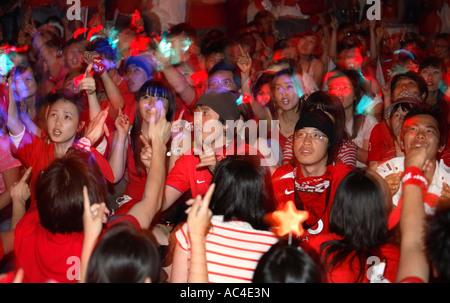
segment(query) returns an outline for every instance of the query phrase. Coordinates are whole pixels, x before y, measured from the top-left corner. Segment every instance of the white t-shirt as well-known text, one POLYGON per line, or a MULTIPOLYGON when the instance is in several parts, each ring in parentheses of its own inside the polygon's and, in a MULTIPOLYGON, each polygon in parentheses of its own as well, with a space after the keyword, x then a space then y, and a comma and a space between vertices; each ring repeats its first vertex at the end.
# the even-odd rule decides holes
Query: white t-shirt
MULTIPOLYGON (((442 186, 443 182, 444 182, 450 185, 450 168, 444 164, 443 160, 441 160, 436 162, 436 168, 431 184, 428 185, 428 192, 436 195, 441 197, 442 186)), ((378 166, 376 170, 378 174, 384 178, 389 175, 394 173, 403 172, 404 170, 404 161, 405 157, 397 157, 382 163, 378 166)), ((399 191, 392 197, 393 204, 397 206, 402 194, 402 188, 400 183, 399 191)), ((432 214, 433 210, 427 204, 423 204, 426 205, 425 209, 427 214, 432 214)))
MULTIPOLYGON (((364 122, 361 127, 359 131, 357 136, 352 140, 359 148, 363 148, 364 141, 370 139, 370 135, 372 131, 373 128, 377 123, 375 118, 370 116, 365 116, 364 122)), ((354 119, 353 119, 347 123, 346 124, 346 128, 349 134, 351 135, 353 131, 353 127, 354 119)), ((365 167, 367 166, 363 163, 357 160, 356 166, 359 167, 365 167)))

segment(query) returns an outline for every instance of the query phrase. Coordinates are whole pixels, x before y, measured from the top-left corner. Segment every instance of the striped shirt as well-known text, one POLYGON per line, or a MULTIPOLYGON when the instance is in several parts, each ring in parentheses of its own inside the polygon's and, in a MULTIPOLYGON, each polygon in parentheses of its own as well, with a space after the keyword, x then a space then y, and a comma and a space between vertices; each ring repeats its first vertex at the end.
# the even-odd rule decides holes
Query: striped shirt
MULTIPOLYGON (((260 258, 279 239, 272 232, 253 229, 249 223, 241 221, 233 221, 223 222, 223 216, 213 216, 211 220, 212 225, 206 237, 206 254, 209 282, 216 283, 251 283, 254 271, 258 263, 260 258)), ((190 245, 188 237, 187 225, 185 222, 180 229, 175 233, 178 244, 188 255, 188 263, 190 260, 190 245)))

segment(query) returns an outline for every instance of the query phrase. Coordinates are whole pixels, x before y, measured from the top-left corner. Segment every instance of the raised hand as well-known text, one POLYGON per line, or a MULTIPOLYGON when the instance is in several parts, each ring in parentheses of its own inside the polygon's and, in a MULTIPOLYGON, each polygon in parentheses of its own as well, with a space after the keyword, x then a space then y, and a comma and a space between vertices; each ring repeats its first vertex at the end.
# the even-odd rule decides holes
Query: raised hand
POLYGON ((95 72, 101 75, 106 71, 106 67, 103 61, 104 60, 97 51, 86 51, 84 54, 84 61, 88 64, 93 64, 93 68, 95 72))
POLYGON ((151 108, 149 125, 148 130, 148 137, 152 143, 152 144, 156 143, 160 143, 164 145, 169 141, 171 133, 171 124, 166 119, 166 110, 163 108, 161 113, 159 115, 159 119, 157 120, 158 113, 155 108, 151 108))
POLYGON ((180 114, 177 120, 172 122, 172 137, 173 137, 171 145, 171 150, 175 155, 180 156, 192 147, 190 146, 191 140, 191 133, 189 133, 193 130, 189 128, 189 122, 182 119, 183 117, 184 109, 180 114))
POLYGON ((119 134, 124 136, 127 135, 129 129, 130 123, 128 116, 125 113, 124 115, 122 111, 119 107, 119 113, 115 121, 115 127, 119 134))
POLYGON ((25 205, 25 201, 30 197, 30 188, 28 184, 28 180, 30 175, 31 175, 32 167, 29 167, 19 181, 14 182, 10 189, 10 195, 14 203, 15 201, 23 203, 23 205, 25 205))
POLYGON ((399 173, 394 173, 390 174, 385 177, 385 180, 389 187, 392 195, 395 195, 399 189, 400 186, 403 173, 404 172, 397 172, 399 173))
POLYGON ((142 162, 147 169, 150 169, 151 161, 153 153, 152 148, 149 141, 142 135, 140 135, 140 138, 144 145, 142 149, 141 148, 140 158, 142 162))
POLYGON ((249 53, 244 51, 241 45, 239 45, 239 48, 241 53, 239 57, 237 59, 237 65, 241 71, 241 73, 249 73, 251 68, 252 62, 252 61, 251 57, 249 53))
POLYGON ((211 173, 214 173, 218 162, 216 155, 212 147, 208 144, 203 144, 203 151, 198 153, 200 154, 199 155, 200 163, 196 165, 197 168, 206 167, 210 170, 211 173))
POLYGON ((189 235, 191 237, 195 236, 204 237, 208 230, 209 230, 210 222, 212 216, 212 212, 209 208, 210 201, 213 194, 215 188, 215 184, 211 184, 203 199, 199 194, 195 199, 190 199, 185 203, 190 206, 185 212, 188 213, 187 220, 189 235))
POLYGON ((85 185, 83 188, 83 199, 84 203, 83 222, 85 236, 88 235, 95 237, 99 236, 102 230, 103 224, 107 222, 107 216, 109 215, 109 211, 106 206, 105 202, 99 203, 95 203, 91 205, 88 193, 88 189, 85 185))
POLYGON ((81 91, 85 90, 87 95, 93 95, 96 91, 96 82, 92 75, 91 76, 91 72, 93 68, 93 63, 90 63, 87 67, 84 74, 82 79, 79 84, 79 90, 81 91))
POLYGON ((109 137, 109 131, 105 122, 106 119, 108 115, 109 106, 107 108, 103 110, 92 120, 90 122, 86 131, 85 137, 86 137, 91 141, 91 145, 94 145, 105 133, 107 137, 108 135, 109 137))

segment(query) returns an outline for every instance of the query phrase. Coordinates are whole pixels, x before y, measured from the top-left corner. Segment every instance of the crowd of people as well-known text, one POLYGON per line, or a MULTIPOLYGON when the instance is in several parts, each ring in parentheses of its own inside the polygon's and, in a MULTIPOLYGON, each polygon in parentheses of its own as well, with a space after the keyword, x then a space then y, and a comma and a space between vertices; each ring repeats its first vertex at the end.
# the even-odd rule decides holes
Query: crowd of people
POLYGON ((68 5, 36 0, 12 1, 0 10, 2 32, 0 50, 0 173, 0 278, 2 282, 61 283, 143 282, 162 283, 295 282, 318 283, 409 283, 450 282, 450 240, 450 1, 381 1, 381 20, 368 20, 366 1, 266 1, 126 1, 82 1, 83 19, 68 20, 68 5), (280 234, 281 226, 267 218, 292 204, 301 218, 286 233, 280 234))

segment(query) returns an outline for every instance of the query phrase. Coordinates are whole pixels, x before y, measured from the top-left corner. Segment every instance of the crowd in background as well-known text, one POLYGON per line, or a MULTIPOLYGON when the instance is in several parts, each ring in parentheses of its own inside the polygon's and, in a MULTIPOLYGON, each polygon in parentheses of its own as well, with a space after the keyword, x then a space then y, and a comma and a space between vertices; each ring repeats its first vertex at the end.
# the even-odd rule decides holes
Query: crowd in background
POLYGON ((449 281, 450 169, 449 135, 450 109, 450 0, 379 0, 380 21, 369 17, 376 5, 356 0, 219 0, 213 1, 191 0, 82 0, 70 6, 63 1, 24 0, 0 3, 0 203, 1 269, 3 281, 44 282, 409 282, 449 281), (293 202, 299 219, 305 210, 308 214, 282 235, 283 223, 267 220, 268 216, 287 208, 293 202))

